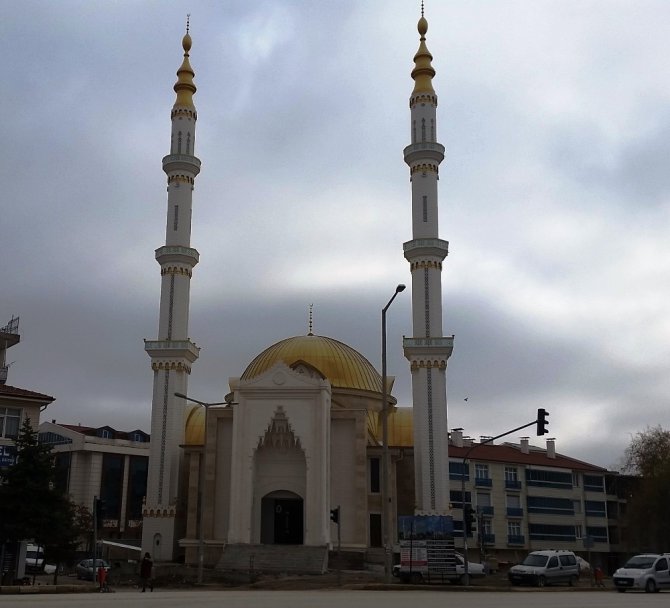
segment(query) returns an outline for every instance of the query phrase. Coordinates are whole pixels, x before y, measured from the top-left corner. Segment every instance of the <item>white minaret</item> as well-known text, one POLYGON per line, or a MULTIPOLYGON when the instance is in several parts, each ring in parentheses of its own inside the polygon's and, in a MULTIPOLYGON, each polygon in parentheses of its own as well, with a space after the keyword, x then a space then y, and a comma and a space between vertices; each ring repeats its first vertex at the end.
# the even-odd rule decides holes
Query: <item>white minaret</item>
POLYGON ((412 239, 404 244, 404 255, 410 264, 412 279, 412 303, 413 337, 403 339, 404 355, 410 362, 413 397, 415 480, 415 510, 417 514, 447 514, 449 510, 449 482, 446 377, 447 362, 453 347, 453 337, 443 337, 442 322, 441 279, 442 262, 448 253, 448 242, 438 238, 438 197, 437 186, 439 166, 444 157, 444 147, 437 142, 436 108, 437 98, 431 82, 436 72, 431 65, 432 57, 426 46, 425 35, 429 26, 423 14, 418 23, 420 46, 414 58, 415 67, 411 74, 415 84, 410 100, 411 118, 411 144, 404 149, 404 161, 409 165, 412 196, 412 239))
POLYGON ((178 508, 179 476, 181 453, 180 445, 184 443, 184 400, 174 396, 175 391, 186 394, 191 365, 198 357, 199 349, 188 337, 190 282, 193 268, 199 261, 199 252, 190 246, 192 207, 192 196, 194 181, 200 170, 200 161, 194 154, 197 113, 193 104, 193 94, 197 91, 193 81, 194 73, 189 62, 189 52, 192 43, 187 22, 187 31, 182 41, 184 59, 177 73, 178 79, 174 87, 177 97, 171 113, 172 126, 170 154, 162 158, 163 169, 167 175, 167 220, 165 245, 156 250, 155 256, 161 268, 161 292, 158 340, 145 340, 145 349, 151 358, 151 366, 154 374, 153 387, 151 438, 147 492, 143 521, 142 550, 150 552, 156 561, 173 560, 177 541, 176 518, 178 508))

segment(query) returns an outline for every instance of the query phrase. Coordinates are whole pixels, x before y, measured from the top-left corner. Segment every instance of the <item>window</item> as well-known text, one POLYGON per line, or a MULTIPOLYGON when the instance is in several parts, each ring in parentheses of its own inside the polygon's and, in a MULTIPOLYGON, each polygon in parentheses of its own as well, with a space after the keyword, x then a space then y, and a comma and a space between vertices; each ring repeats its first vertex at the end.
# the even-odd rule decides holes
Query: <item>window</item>
POLYGON ((14 439, 18 436, 21 419, 21 409, 17 408, 0 407, 0 437, 14 439))
POLYGON ((506 466, 504 470, 505 480, 508 481, 518 481, 518 470, 516 467, 506 466))
POLYGON ((469 464, 467 463, 464 464, 462 461, 457 462, 453 462, 449 461, 449 476, 451 480, 461 480, 462 476, 467 482, 469 479, 469 464))
POLYGON ((492 481, 489 476, 489 469, 488 464, 481 464, 477 463, 475 466, 475 484, 478 486, 491 487, 492 481))
POLYGON ((380 458, 372 458, 369 460, 370 468, 370 493, 380 493, 380 458))
POLYGON ((559 560, 561 564, 561 566, 572 566, 576 565, 576 559, 574 555, 570 554, 564 554, 566 555, 561 555, 559 556, 559 560))
POLYGON ((494 512, 493 508, 491 504, 491 497, 490 493, 484 493, 478 492, 476 496, 477 496, 477 512, 480 514, 492 516, 494 512))
POLYGON ((608 543, 608 535, 606 527, 595 526, 587 526, 586 530, 587 536, 590 536, 594 542, 608 543))
POLYGON ((73 440, 62 435, 50 431, 48 432, 39 433, 39 441, 41 444, 52 445, 58 445, 71 444, 73 440))
POLYGON ((574 483, 572 474, 568 472, 564 472, 544 470, 526 469, 526 481, 529 486, 544 487, 548 487, 561 489, 572 488, 574 483))
POLYGON ((508 489, 521 489, 521 483, 518 477, 518 471, 517 467, 510 466, 506 466, 504 470, 505 486, 508 489))
POLYGON ((369 523, 370 547, 382 547, 382 521, 381 514, 377 513, 369 513, 369 523))
POLYGON ((572 475, 572 483, 574 487, 579 487, 579 474, 575 472, 573 472, 572 475))
POLYGON ((523 545, 525 541, 524 537, 521 530, 521 523, 518 521, 507 521, 507 543, 510 545, 523 545))
POLYGON ((603 492, 604 490, 604 479, 602 476, 592 475, 587 475, 583 475, 584 489, 588 491, 603 492))
POLYGON ((576 526, 572 525, 533 524, 529 524, 529 535, 531 540, 556 541, 575 541, 575 532, 576 526))
POLYGON ((521 525, 519 521, 507 521, 507 530, 508 536, 521 536, 521 525))
POLYGON ((105 508, 104 519, 110 519, 119 520, 121 513, 121 504, 125 457, 117 454, 103 454, 103 459, 100 492, 100 498, 105 502, 105 508))
POLYGON ((521 499, 520 495, 516 494, 506 494, 507 517, 523 517, 523 510, 521 504, 521 499))
POLYGON ((576 524, 575 527, 575 536, 578 540, 579 539, 583 538, 583 532, 582 525, 580 524, 576 524))
POLYGON ((559 564, 557 556, 552 556, 549 560, 547 564, 547 568, 557 568, 559 564))
POLYGON ((660 558, 656 563, 654 569, 657 571, 664 571, 668 570, 668 563, 666 558, 660 558))
POLYGON ((570 499, 550 497, 534 496, 527 496, 527 507, 529 513, 538 513, 562 515, 574 515, 574 510, 573 501, 570 499))
MULTIPOLYGON (((453 508, 463 509, 463 503, 462 494, 460 490, 450 490, 450 501, 453 508)), ((465 500, 466 504, 471 503, 471 493, 466 491, 465 494, 465 500)))
POLYGON ((148 457, 144 456, 131 456, 129 460, 129 470, 127 492, 127 502, 126 511, 128 520, 138 520, 142 519, 142 505, 143 499, 146 494, 148 466, 148 457))
POLYGON ((603 501, 592 501, 586 500, 584 504, 585 514, 589 516, 602 517, 606 517, 606 503, 603 501))

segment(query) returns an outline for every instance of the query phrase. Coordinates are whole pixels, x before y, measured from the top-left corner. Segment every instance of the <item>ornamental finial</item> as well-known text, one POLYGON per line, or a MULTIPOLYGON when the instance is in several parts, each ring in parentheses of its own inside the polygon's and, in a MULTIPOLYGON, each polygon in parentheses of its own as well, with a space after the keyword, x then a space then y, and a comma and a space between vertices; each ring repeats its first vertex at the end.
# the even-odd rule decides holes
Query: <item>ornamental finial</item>
POLYGON ((309 328, 308 335, 310 336, 314 335, 313 332, 313 304, 309 304, 309 315, 308 330, 309 328))

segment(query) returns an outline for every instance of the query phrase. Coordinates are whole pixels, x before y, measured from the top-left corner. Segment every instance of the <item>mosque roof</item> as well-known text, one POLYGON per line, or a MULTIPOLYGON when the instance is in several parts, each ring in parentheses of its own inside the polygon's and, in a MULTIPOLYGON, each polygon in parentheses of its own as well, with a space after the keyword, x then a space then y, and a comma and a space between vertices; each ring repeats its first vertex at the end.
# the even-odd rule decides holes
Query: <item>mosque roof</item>
POLYGON ((304 363, 314 368, 328 380, 333 388, 360 390, 381 393, 381 376, 370 362, 356 350, 345 344, 331 338, 310 334, 289 338, 276 343, 263 351, 251 362, 242 375, 240 379, 247 380, 257 377, 281 361, 290 367, 300 363, 304 363))

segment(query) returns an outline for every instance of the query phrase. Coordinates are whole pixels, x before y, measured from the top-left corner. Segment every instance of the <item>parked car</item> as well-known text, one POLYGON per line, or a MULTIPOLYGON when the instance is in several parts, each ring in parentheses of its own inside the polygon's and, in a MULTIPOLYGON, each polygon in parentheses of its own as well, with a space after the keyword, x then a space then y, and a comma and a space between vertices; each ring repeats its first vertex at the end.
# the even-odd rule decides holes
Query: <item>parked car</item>
POLYGON ((103 566, 108 574, 111 568, 108 562, 102 559, 96 559, 95 572, 92 565, 94 559, 90 558, 79 561, 75 568, 75 572, 78 579, 81 579, 95 581, 96 579, 97 569, 101 566, 103 566))
POLYGON ((624 566, 616 571, 612 578, 614 585, 620 593, 631 589, 643 589, 646 593, 657 592, 664 588, 670 588, 670 554, 642 554, 635 556, 628 560, 624 566))
POLYGON ((541 587, 558 582, 566 582, 571 586, 576 585, 579 574, 579 566, 575 555, 572 551, 562 550, 544 550, 531 552, 521 564, 513 566, 508 573, 508 579, 512 585, 530 584, 541 587))

